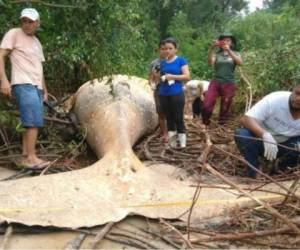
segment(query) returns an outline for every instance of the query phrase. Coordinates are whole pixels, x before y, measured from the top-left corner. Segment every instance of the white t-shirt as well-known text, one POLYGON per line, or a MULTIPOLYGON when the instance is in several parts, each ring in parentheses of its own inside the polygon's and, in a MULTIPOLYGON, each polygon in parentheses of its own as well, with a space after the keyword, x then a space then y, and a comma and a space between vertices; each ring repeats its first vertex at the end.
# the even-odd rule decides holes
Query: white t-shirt
POLYGON ((11 83, 12 85, 17 84, 22 84, 27 83, 37 85, 39 89, 43 89, 43 66, 42 64, 45 60, 43 52, 42 47, 38 39, 34 36, 27 35, 21 28, 13 28, 6 33, 1 43, 0 48, 5 49, 11 50, 10 57, 11 62, 12 66, 11 83))
POLYGON ((289 104, 289 98, 292 92, 284 91, 277 91, 279 92, 274 92, 266 96, 252 107, 246 114, 248 116, 256 119, 256 120, 262 127, 273 135, 275 140, 279 143, 283 142, 287 140, 291 137, 300 136, 300 119, 294 119, 290 113, 289 104))
POLYGON ((203 93, 204 93, 208 90, 209 82, 204 80, 191 80, 186 83, 187 88, 192 96, 198 96, 199 92, 199 87, 202 86, 203 93))

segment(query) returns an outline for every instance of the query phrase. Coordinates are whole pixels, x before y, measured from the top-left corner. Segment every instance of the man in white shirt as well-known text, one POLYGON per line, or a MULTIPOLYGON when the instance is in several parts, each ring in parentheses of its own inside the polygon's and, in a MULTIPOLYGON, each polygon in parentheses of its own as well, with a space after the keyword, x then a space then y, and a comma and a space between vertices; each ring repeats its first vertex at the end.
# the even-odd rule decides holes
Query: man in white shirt
POLYGON ((23 157, 21 163, 22 166, 33 169, 40 169, 46 167, 49 163, 39 158, 36 153, 35 148, 38 132, 38 128, 43 126, 44 122, 43 117, 43 100, 47 102, 47 90, 44 79, 42 63, 45 61, 42 47, 37 37, 34 35, 40 24, 39 18, 39 14, 34 8, 27 8, 22 11, 20 16, 21 24, 21 28, 14 28, 8 31, 4 36, 0 46, 0 78, 1 82, 0 89, 1 93, 9 97, 13 96, 16 100, 20 112, 21 122, 25 130, 22 136, 22 153, 23 157), (5 59, 9 56, 11 64, 11 81, 8 80, 5 69, 5 59))
POLYGON ((185 107, 185 112, 186 118, 190 119, 193 118, 199 118, 202 111, 203 102, 205 94, 208 89, 209 85, 209 81, 201 80, 191 80, 186 83, 184 87, 185 91, 186 102, 185 107))
MULTIPOLYGON (((238 129, 235 136, 235 139, 237 146, 244 157, 255 169, 260 169, 258 157, 264 155, 265 158, 270 161, 280 158, 278 164, 278 170, 283 171, 288 167, 293 167, 298 163, 300 140, 300 80, 294 87, 292 91, 293 92, 283 91, 274 92, 266 96, 252 107, 241 119, 242 128, 238 129), (259 138, 263 140, 257 140, 256 138, 259 138)), ((255 178, 258 172, 248 166, 248 176, 255 178)))

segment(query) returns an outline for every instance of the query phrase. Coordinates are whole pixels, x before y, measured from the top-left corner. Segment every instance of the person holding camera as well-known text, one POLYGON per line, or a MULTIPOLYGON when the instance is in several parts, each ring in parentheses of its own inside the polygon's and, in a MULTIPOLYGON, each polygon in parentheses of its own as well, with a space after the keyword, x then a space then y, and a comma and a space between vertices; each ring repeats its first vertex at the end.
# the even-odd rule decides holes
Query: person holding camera
POLYGON ((166 123, 166 119, 161 107, 159 94, 160 82, 160 65, 162 60, 165 59, 166 55, 166 50, 163 41, 160 41, 159 46, 159 58, 158 58, 151 62, 149 71, 149 75, 148 80, 149 80, 149 84, 154 92, 154 99, 159 120, 159 124, 160 132, 163 138, 163 142, 167 143, 168 141, 168 137, 166 123))
POLYGON ((236 39, 232 34, 228 33, 219 36, 218 40, 214 41, 210 47, 208 53, 208 63, 214 67, 214 76, 210 83, 208 90, 205 96, 203 109, 202 114, 203 123, 206 125, 210 125, 210 120, 216 101, 219 96, 221 97, 221 104, 219 116, 219 124, 223 125, 228 117, 228 113, 234 96, 236 88, 235 79, 235 71, 236 65, 242 65, 242 59, 239 53, 235 51, 236 45, 236 39))
POLYGON ((182 148, 186 147, 186 130, 184 122, 184 112, 185 98, 183 88, 183 81, 187 81, 190 80, 190 74, 188 64, 186 59, 177 55, 177 41, 173 38, 168 38, 164 40, 166 52, 166 59, 161 62, 161 82, 159 94, 162 108, 167 120, 168 135, 171 148, 177 146, 177 133, 180 144, 181 149, 182 148))

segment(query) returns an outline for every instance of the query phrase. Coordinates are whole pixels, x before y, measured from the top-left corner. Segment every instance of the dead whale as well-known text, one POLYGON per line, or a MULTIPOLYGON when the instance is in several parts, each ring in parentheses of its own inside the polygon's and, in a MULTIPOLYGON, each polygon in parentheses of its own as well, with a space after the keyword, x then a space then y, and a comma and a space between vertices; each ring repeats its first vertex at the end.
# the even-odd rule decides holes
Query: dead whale
MULTIPOLYGON (((178 218, 186 220, 194 196, 195 188, 190 187, 190 183, 177 180, 162 174, 144 166, 132 151, 132 146, 139 137, 150 132, 156 127, 157 119, 152 94, 146 80, 140 78, 117 75, 85 83, 78 91, 75 107, 75 111, 87 136, 87 140, 99 158, 97 162, 92 165, 80 170, 52 175, 41 176, 4 182, 0 182, 0 222, 15 222, 29 225, 52 226, 66 228, 90 227, 103 224, 112 221, 118 221, 130 214, 137 214, 152 218, 178 218)), ((200 220, 221 215, 230 211, 238 206, 250 206, 255 203, 249 198, 241 197, 239 192, 220 188, 202 188, 200 195, 193 210, 192 220, 200 220)), ((284 197, 273 193, 252 193, 259 198, 270 201, 284 199, 284 197)), ((269 188, 276 192, 281 190, 270 185, 269 188)))

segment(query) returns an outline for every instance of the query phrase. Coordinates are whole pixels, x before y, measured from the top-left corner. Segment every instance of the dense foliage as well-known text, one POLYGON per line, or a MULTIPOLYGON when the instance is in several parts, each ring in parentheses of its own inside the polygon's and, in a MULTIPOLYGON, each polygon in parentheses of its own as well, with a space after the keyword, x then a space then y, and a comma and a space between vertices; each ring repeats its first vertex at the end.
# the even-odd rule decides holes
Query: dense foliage
POLYGON ((90 79, 112 73, 131 74, 147 77, 148 63, 156 57, 155 49, 159 40, 168 36, 176 37, 180 45, 179 53, 188 59, 192 72, 193 78, 210 79, 211 75, 211 69, 207 64, 207 50, 212 41, 223 31, 230 31, 238 37, 239 48, 244 60, 243 71, 247 73, 252 82, 255 93, 260 96, 270 91, 283 88, 289 88, 299 76, 300 57, 298 52, 300 39, 299 1, 277 0, 271 0, 265 1, 265 9, 249 14, 247 8, 247 0, 155 0, 151 1, 143 0, 114 1, 96 0, 27 1, 23 0, 9 1, 0 0, 0 36, 2 37, 7 30, 19 24, 19 13, 23 7, 34 7, 38 9, 41 15, 42 25, 37 35, 43 44, 47 62, 45 66, 46 79, 51 90, 57 95, 75 91, 82 83, 90 79))

